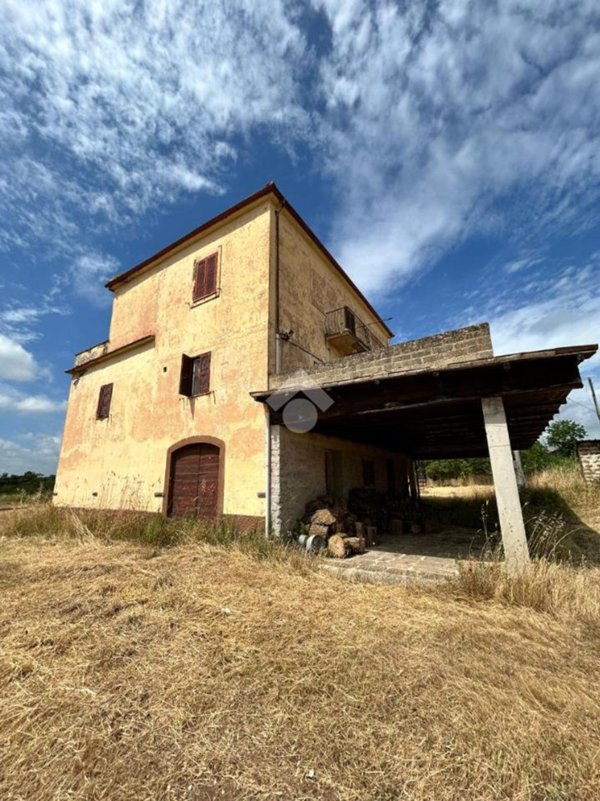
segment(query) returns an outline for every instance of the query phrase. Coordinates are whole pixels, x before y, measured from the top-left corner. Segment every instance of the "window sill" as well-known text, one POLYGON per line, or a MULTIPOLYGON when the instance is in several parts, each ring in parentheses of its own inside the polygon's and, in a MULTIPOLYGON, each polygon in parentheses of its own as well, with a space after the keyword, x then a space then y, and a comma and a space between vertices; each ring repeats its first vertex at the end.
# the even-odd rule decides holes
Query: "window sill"
POLYGON ((221 292, 219 288, 216 292, 194 301, 189 304, 189 308, 194 308, 204 304, 219 297, 221 292))
POLYGON ((180 397, 189 398, 187 399, 192 399, 204 397, 211 395, 214 391, 210 390, 209 391, 195 394, 187 395, 180 395, 180 397))

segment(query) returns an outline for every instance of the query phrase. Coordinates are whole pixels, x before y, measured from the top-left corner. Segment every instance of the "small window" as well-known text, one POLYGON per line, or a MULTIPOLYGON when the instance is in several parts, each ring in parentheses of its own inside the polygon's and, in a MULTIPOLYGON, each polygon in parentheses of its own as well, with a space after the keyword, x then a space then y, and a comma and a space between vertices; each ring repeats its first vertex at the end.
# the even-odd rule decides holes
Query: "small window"
POLYGON ((197 260, 194 265, 193 303, 216 294, 217 290, 218 254, 215 253, 201 260, 197 260))
POLYGON ((189 397, 206 394, 210 392, 210 376, 211 352, 194 357, 183 355, 181 369, 179 394, 189 397))
POLYGON ((105 419, 109 417, 112 396, 113 384, 112 383, 101 386, 99 394, 96 416, 97 419, 105 419))
POLYGON ((362 464, 363 468, 363 483, 365 487, 373 487, 375 484, 375 465, 373 461, 369 460, 363 460, 362 464))

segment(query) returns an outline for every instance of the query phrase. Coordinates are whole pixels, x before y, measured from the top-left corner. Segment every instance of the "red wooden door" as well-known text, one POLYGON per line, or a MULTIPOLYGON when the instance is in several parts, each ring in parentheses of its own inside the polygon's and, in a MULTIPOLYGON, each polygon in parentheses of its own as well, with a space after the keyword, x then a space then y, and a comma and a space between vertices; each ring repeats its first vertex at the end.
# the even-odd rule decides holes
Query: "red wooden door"
POLYGON ((169 512, 170 516, 188 516, 212 518, 217 517, 219 490, 219 466, 220 452, 218 446, 200 443, 185 446, 174 452, 171 461, 169 512))

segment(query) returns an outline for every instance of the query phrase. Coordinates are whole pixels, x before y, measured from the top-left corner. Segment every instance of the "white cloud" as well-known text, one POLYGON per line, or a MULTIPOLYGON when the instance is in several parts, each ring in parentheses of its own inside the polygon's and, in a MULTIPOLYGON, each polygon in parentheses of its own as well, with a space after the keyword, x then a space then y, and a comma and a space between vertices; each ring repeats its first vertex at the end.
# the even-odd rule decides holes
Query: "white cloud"
POLYGON ((528 255, 514 260, 504 265, 504 270, 510 274, 525 270, 530 267, 534 266, 542 261, 541 257, 532 255, 528 255))
POLYGON ((593 0, 507 0, 500 5, 464 0, 399 3, 387 0, 312 0, 311 7, 328 21, 331 36, 318 45, 310 41, 303 11, 281 0, 236 0, 227 4, 202 2, 50 0, 34 7, 18 0, 7 0, 0 38, 0 141, 9 155, 0 171, 0 211, 6 218, 0 242, 28 247, 41 239, 70 256, 81 241, 81 218, 97 227, 127 221, 186 192, 221 192, 230 180, 226 176, 251 135, 282 148, 309 147, 312 165, 332 177, 339 204, 334 210, 333 248, 364 290, 390 290, 470 233, 494 226, 519 242, 561 224, 583 228, 592 222, 591 204, 598 195, 600 157, 595 133, 600 125, 596 80, 600 67, 600 39, 593 0))
POLYGON ((258 127, 295 133, 308 122, 308 114, 300 107, 292 63, 299 69, 310 62, 301 33, 285 13, 283 0, 239 0, 231 4, 155 0, 115 2, 49 0, 35 7, 17 0, 6 0, 0 38, 0 69, 6 77, 0 81, 0 140, 12 157, 0 175, 0 210, 6 211, 5 243, 44 238, 66 252, 77 239, 80 214, 119 223, 170 201, 181 192, 221 192, 224 173, 237 155, 231 139, 245 136, 258 127), (33 158, 30 143, 35 139, 40 158, 33 158))
POLYGON ((0 312, 0 320, 4 323, 10 325, 16 325, 31 324, 37 322, 44 312, 40 307, 22 306, 12 306, 0 312))
MULTIPOLYGON (((65 257, 60 286, 99 306, 110 301, 101 284, 122 266, 93 246, 94 230, 128 221, 187 192, 220 193, 229 183, 228 173, 253 134, 281 148, 309 148, 312 163, 332 179, 339 205, 333 207, 332 248, 363 290, 388 293, 473 232, 499 229, 517 244, 516 259, 500 267, 509 276, 529 275, 538 264, 530 242, 549 230, 586 228, 594 218, 589 212, 600 185, 598 74, 600 70, 600 41, 593 0, 511 0, 498 4, 459 0, 397 3, 390 0, 311 0, 332 28, 319 47, 308 40, 302 12, 282 0, 235 0, 229 4, 155 0, 51 0, 35 6, 18 0, 6 0, 0 38, 0 159, 0 246, 52 247, 65 257)), ((533 275, 530 302, 490 309, 499 346, 538 347, 597 337, 589 321, 597 311, 595 288, 573 300, 571 316, 557 297, 538 296, 533 275), (574 324, 576 310, 588 321, 574 324)), ((0 311, 0 331, 10 340, 11 354, 0 363, 0 376, 31 375, 36 361, 23 347, 46 310, 30 303, 0 311), (26 358, 14 356, 20 345, 26 358)))
POLYGON ((54 286, 47 294, 33 297, 31 291, 27 292, 28 298, 27 302, 21 302, 11 299, 7 300, 3 308, 0 308, 0 333, 22 345, 32 340, 39 338, 38 325, 43 318, 49 315, 65 315, 70 314, 70 310, 61 298, 58 303, 54 286))
POLYGON ((435 260, 444 250, 476 231, 493 226, 515 241, 525 241, 546 229, 569 225, 582 228, 598 219, 587 204, 598 197, 600 162, 596 134, 600 121, 596 79, 600 68, 600 43, 593 2, 505 2, 498 4, 445 0, 437 4, 322 0, 333 29, 331 54, 321 64, 322 93, 328 107, 329 140, 328 167, 342 193, 334 229, 335 250, 363 289, 386 291, 435 260))
MULTIPOLYGON (((498 354, 560 347, 566 344, 594 344, 598 339, 599 332, 598 323, 600 319, 600 292, 594 288, 594 278, 580 286, 576 281, 568 285, 569 276, 564 275, 554 286, 554 292, 534 302, 501 312, 498 316, 492 316, 490 320, 495 351, 498 354)), ((600 358, 597 354, 593 359, 585 363, 587 369, 600 369, 600 358)))
POLYGON ((25 394, 16 390, 8 385, 0 385, 0 411, 24 414, 44 414, 62 412, 66 407, 66 402, 53 399, 43 394, 25 394))
POLYGON ((86 299, 93 304, 99 306, 105 306, 110 304, 110 294, 104 289, 104 284, 111 276, 119 271, 119 263, 112 257, 98 253, 91 252, 75 258, 69 268, 69 283, 76 294, 86 299))
POLYGON ((19 343, 5 335, 0 334, 0 380, 25 381, 31 381, 37 379, 40 375, 41 369, 32 354, 19 343))
MULTIPOLYGON (((536 300, 510 308, 510 300, 498 308, 498 313, 489 315, 495 354, 502 354, 545 349, 570 345, 594 344, 598 342, 600 313, 600 291, 597 285, 597 262, 594 258, 591 264, 580 267, 570 266, 564 269, 561 274, 540 293, 536 300)), ((582 389, 571 391, 566 405, 561 408, 559 417, 573 419, 583 423, 590 437, 600 437, 600 423, 596 417, 586 378, 591 377, 600 387, 600 353, 581 364, 580 369, 585 385, 582 389)))
MULTIPOLYGON (((586 380, 584 388, 573 390, 569 396, 568 401, 561 409, 556 419, 566 419, 573 420, 582 424, 586 430, 587 438, 600 439, 600 422, 595 412, 593 401, 589 387, 586 380)), ((600 383, 600 370, 595 373, 594 381, 597 394, 600 383)))
POLYGON ((10 474, 21 474, 27 471, 32 471, 44 474, 55 474, 60 444, 60 437, 51 435, 31 433, 24 435, 23 439, 32 444, 23 444, 14 440, 0 439, 0 473, 6 472, 10 474))

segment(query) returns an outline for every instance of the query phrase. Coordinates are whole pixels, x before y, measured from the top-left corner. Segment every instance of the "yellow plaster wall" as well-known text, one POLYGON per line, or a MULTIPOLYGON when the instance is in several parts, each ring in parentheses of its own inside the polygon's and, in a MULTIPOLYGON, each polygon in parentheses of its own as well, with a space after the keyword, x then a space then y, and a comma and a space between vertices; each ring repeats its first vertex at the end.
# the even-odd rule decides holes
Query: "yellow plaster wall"
MULTIPOLYGON (((280 305, 280 329, 286 331, 292 329, 294 333, 293 340, 325 363, 339 357, 339 353, 325 339, 325 313, 343 306, 351 308, 383 344, 387 344, 389 336, 384 328, 360 296, 314 244, 284 209, 280 215, 279 247, 280 277, 279 299, 280 305)), ((299 368, 311 367, 317 360, 290 343, 281 342, 281 372, 286 373, 299 368)))
POLYGON ((266 198, 255 208, 204 235, 197 243, 171 255, 116 289, 110 331, 110 350, 155 333, 155 345, 135 350, 90 369, 72 383, 58 471, 56 504, 108 508, 127 507, 159 511, 163 500, 153 494, 165 491, 166 450, 178 441, 193 436, 211 436, 225 441, 224 514, 264 516, 264 500, 256 496, 265 490, 265 416, 263 408, 249 397, 249 391, 268 385, 269 276, 272 203, 266 198), (181 353, 192 356, 211 350, 211 394, 191 399, 178 395, 181 353), (219 296, 194 306, 191 302, 194 260, 208 255, 219 250, 219 296), (99 387, 114 382, 110 418, 101 422, 95 418, 99 387))

